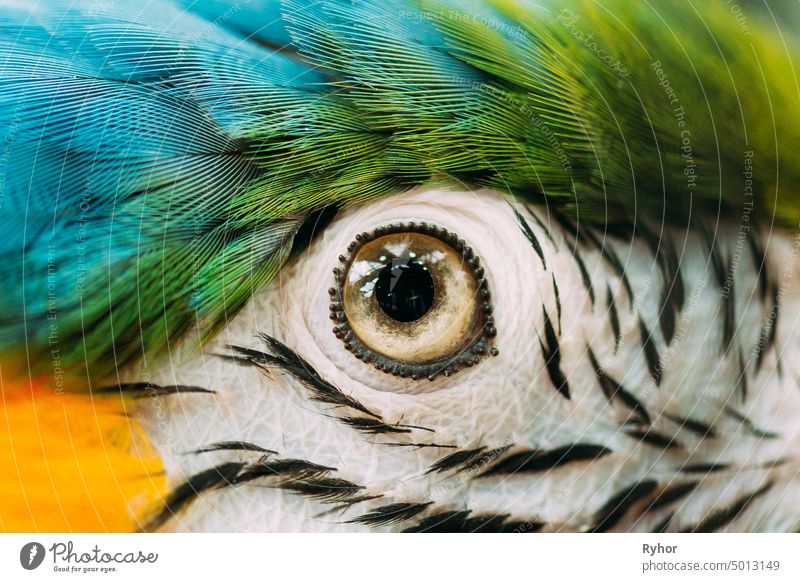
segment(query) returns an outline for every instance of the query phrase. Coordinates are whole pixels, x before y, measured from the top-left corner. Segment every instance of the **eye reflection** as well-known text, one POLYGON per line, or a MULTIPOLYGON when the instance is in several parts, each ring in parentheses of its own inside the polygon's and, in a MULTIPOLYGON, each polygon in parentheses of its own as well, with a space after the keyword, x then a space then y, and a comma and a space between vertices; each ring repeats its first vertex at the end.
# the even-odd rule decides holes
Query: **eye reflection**
POLYGON ((435 289, 432 277, 424 263, 416 259, 414 253, 409 253, 393 259, 379 273, 375 290, 378 303, 381 308, 388 316, 397 321, 404 322, 416 321, 425 315, 429 310, 433 302, 435 289))
POLYGON ((383 371, 403 377, 432 379, 440 374, 449 375, 463 368, 477 364, 486 354, 497 354, 491 339, 496 335, 488 285, 478 258, 467 244, 454 233, 434 225, 409 223, 384 226, 357 235, 340 260, 343 266, 334 269, 336 285, 329 290, 331 298, 331 319, 338 323, 333 331, 356 357, 383 371))

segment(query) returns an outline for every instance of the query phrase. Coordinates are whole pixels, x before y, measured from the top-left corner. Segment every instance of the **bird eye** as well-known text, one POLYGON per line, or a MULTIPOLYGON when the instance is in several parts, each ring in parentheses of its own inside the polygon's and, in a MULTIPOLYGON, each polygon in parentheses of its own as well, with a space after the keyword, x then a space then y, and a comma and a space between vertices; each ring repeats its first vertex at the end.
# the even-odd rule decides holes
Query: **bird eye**
POLYGON ((335 286, 329 289, 331 317, 337 324, 333 331, 353 355, 385 372, 403 377, 432 379, 441 374, 448 376, 463 368, 475 365, 488 354, 497 355, 497 350, 492 344, 496 334, 488 284, 478 258, 464 240, 445 228, 425 223, 406 223, 380 226, 371 231, 358 234, 348 246, 347 253, 339 256, 341 265, 334 268, 335 286))

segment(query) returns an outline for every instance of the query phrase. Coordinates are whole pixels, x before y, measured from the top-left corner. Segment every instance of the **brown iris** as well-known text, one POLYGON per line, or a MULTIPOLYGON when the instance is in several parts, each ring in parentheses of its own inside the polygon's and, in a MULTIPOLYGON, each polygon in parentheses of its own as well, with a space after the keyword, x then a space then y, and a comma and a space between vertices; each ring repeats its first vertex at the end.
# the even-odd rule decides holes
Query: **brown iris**
POLYGON ((448 375, 462 368, 476 364, 483 355, 497 352, 490 344, 495 334, 488 286, 478 259, 470 247, 455 234, 434 225, 408 223, 378 227, 374 231, 358 234, 348 248, 348 255, 339 256, 343 267, 335 268, 336 286, 331 288, 331 318, 338 323, 333 331, 357 357, 386 372, 405 377, 433 379, 438 374, 448 375))

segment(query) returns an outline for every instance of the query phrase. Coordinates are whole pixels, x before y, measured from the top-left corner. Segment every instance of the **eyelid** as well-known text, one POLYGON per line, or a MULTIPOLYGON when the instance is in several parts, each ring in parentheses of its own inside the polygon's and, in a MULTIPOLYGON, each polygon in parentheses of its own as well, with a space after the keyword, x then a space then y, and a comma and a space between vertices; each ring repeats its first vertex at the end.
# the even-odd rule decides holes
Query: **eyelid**
MULTIPOLYGON (((335 382, 346 384, 368 401, 375 393, 414 395, 415 405, 425 402, 428 394, 433 398, 442 397, 442 391, 463 389, 474 378, 483 378, 495 373, 505 386, 520 374, 510 372, 522 367, 526 369, 534 364, 519 346, 536 347, 525 337, 515 337, 520 321, 530 322, 528 329, 532 329, 541 316, 541 300, 549 305, 550 277, 538 260, 531 265, 531 245, 517 227, 509 198, 491 191, 457 191, 421 188, 373 203, 351 206, 341 211, 322 236, 284 274, 280 282, 282 336, 301 348, 310 361, 335 382), (478 256, 491 292, 492 316, 498 334, 491 341, 501 354, 496 358, 485 357, 478 365, 447 377, 440 372, 432 382, 412 378, 392 375, 358 359, 331 330, 339 325, 332 321, 328 291, 335 283, 330 269, 342 265, 338 256, 346 255, 355 235, 400 222, 436 224, 460 235, 478 256), (535 303, 520 299, 537 298, 535 303)), ((549 264, 551 245, 537 225, 532 225, 541 241, 549 264)), ((275 312, 260 312, 259 317, 264 317, 275 312)), ((561 298, 567 301, 570 293, 564 292, 561 298)))

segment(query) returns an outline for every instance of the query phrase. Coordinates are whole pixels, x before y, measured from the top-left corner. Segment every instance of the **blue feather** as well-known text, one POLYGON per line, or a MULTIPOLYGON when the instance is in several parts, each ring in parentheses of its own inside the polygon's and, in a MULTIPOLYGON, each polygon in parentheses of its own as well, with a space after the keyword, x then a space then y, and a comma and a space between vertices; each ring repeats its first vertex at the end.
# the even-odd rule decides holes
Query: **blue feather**
POLYGON ((281 13, 281 0, 248 0, 244 1, 230 0, 178 0, 178 4, 186 10, 200 15, 212 24, 276 47, 285 47, 292 42, 281 13))
POLYGON ((218 301, 220 292, 240 301, 281 263, 298 218, 277 220, 266 236, 268 221, 261 221, 261 231, 238 220, 229 211, 233 202, 262 172, 248 156, 250 125, 281 117, 297 98, 317 94, 324 78, 306 66, 245 39, 166 0, 155 0, 142 9, 130 3, 47 0, 34 5, 5 5, 0 30, 0 126, 7 129, 0 165, 0 296, 0 349, 7 352, 29 344, 35 358, 56 346, 60 358, 97 365, 92 373, 103 373, 156 347, 141 342, 163 342, 184 332, 188 323, 237 308, 218 301), (261 257, 248 263, 249 276, 236 279, 229 264, 257 243, 261 257), (223 266, 227 277, 214 280, 223 266))

